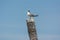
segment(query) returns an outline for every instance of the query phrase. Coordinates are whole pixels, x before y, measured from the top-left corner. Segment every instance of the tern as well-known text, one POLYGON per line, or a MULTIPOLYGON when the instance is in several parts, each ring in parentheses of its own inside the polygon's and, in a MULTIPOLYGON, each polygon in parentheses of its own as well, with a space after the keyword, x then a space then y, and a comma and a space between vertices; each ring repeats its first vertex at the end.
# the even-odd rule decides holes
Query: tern
POLYGON ((30 17, 37 17, 38 15, 31 14, 30 10, 28 10, 27 15, 30 17))

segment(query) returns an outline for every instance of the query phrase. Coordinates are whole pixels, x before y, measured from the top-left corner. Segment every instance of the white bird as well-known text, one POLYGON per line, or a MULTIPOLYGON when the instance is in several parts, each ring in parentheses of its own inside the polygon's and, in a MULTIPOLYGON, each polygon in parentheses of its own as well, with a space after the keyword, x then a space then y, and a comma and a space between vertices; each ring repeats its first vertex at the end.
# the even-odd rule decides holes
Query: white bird
POLYGON ((27 15, 31 17, 37 17, 38 15, 31 14, 30 10, 28 10, 27 15))

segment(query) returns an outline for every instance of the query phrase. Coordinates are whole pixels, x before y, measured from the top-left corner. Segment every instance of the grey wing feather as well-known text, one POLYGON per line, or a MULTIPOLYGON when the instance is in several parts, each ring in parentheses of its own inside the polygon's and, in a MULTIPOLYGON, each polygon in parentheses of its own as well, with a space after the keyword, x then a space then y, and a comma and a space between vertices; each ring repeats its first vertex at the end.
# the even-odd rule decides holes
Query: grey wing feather
POLYGON ((33 17, 37 17, 39 15, 30 15, 33 17))

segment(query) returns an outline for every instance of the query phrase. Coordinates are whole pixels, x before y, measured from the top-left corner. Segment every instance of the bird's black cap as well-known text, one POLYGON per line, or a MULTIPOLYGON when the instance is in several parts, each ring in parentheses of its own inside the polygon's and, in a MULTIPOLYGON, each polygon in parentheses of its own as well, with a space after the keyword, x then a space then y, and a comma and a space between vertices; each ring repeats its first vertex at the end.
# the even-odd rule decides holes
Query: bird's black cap
POLYGON ((30 12, 30 10, 27 11, 30 12))

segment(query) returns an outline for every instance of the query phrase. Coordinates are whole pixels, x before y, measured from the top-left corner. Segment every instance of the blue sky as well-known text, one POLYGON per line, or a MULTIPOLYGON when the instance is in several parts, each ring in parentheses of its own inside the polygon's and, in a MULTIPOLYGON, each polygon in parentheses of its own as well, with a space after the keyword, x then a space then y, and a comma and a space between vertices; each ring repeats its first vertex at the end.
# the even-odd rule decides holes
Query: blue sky
POLYGON ((37 35, 39 40, 60 40, 60 0, 0 0, 0 40, 29 40, 29 38, 26 24, 27 15, 26 14, 27 10, 30 10, 34 15, 34 13, 39 15, 40 16, 35 18, 35 19, 37 34, 39 35, 37 35))

